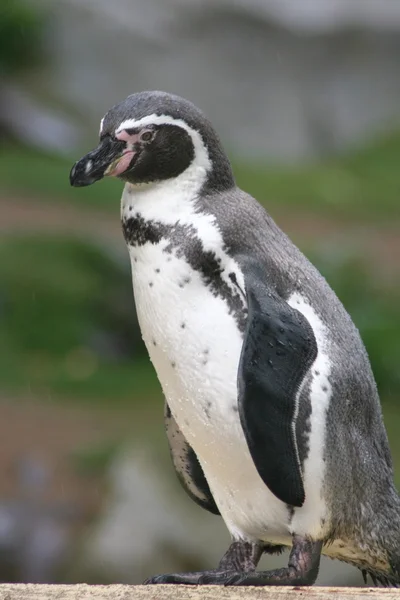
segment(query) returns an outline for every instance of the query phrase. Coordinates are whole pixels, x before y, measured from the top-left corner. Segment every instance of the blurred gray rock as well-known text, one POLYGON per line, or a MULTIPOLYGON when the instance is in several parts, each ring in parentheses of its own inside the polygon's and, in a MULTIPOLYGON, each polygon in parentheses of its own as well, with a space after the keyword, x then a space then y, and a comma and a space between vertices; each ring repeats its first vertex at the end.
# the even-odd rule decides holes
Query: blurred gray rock
POLYGON ((8 132, 21 139, 24 143, 42 150, 62 154, 70 152, 77 147, 80 140, 78 125, 64 111, 51 109, 38 101, 30 90, 9 82, 1 87, 1 99, 0 120, 7 128, 8 132))
POLYGON ((68 560, 72 542, 70 527, 80 516, 77 507, 70 504, 50 503, 45 500, 46 492, 51 482, 53 474, 41 460, 31 456, 23 456, 15 466, 18 486, 14 499, 0 501, 0 582, 27 583, 54 583, 58 581, 62 569, 68 560))
MULTIPOLYGON (((144 447, 137 446, 123 450, 111 466, 109 473, 109 497, 103 514, 88 536, 80 556, 80 579, 98 580, 99 574, 104 582, 139 583, 151 574, 212 568, 216 566, 229 545, 229 535, 221 518, 208 513, 190 500, 177 482, 172 466, 154 451, 144 447)), ((323 557, 318 581, 319 585, 362 585, 361 573, 354 568, 323 557)), ((263 557, 260 567, 265 569, 283 566, 288 559, 288 553, 278 557, 263 557)))
MULTIPOLYGON (((42 106, 58 104, 76 127, 65 135, 53 135, 54 148, 64 144, 68 150, 75 135, 80 135, 79 144, 95 143, 99 120, 107 109, 130 93, 145 89, 164 89, 187 97, 203 108, 215 124, 233 155, 267 157, 274 160, 296 161, 342 150, 366 137, 388 129, 399 121, 400 88, 400 3, 393 0, 226 0, 63 0, 55 3, 50 0, 39 0, 48 6, 52 16, 47 35, 48 65, 42 72, 19 83, 20 88, 41 99, 42 106)), ((24 127, 37 128, 39 139, 43 139, 42 119, 27 121, 23 118, 24 127)), ((20 115, 18 102, 13 110, 20 115)))

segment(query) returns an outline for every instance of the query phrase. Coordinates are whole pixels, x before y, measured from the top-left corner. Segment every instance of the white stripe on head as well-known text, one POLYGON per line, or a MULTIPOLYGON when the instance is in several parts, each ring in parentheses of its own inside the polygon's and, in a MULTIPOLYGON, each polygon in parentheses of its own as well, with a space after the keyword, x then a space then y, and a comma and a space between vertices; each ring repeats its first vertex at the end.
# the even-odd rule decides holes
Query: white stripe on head
POLYGON ((208 172, 211 168, 211 163, 208 151, 202 137, 198 131, 192 128, 182 119, 176 119, 168 115, 163 115, 151 114, 137 120, 133 119, 128 119, 122 122, 115 131, 115 134, 119 134, 122 130, 148 126, 152 124, 157 125, 175 125, 185 130, 190 136, 193 143, 195 154, 194 162, 199 167, 204 169, 208 172))
POLYGON ((105 118, 106 117, 103 117, 100 122, 99 135, 100 137, 101 135, 103 130, 103 126, 105 118))

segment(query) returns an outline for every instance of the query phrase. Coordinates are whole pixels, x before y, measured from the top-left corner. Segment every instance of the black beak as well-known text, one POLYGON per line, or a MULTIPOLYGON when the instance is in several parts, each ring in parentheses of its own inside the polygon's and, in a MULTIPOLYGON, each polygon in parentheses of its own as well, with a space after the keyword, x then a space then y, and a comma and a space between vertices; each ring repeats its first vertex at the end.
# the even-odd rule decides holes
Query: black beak
POLYGON ((107 136, 99 143, 98 147, 87 154, 74 164, 70 173, 70 184, 75 187, 81 187, 90 185, 103 178, 108 167, 117 159, 121 156, 125 146, 124 142, 118 140, 116 141, 107 136))

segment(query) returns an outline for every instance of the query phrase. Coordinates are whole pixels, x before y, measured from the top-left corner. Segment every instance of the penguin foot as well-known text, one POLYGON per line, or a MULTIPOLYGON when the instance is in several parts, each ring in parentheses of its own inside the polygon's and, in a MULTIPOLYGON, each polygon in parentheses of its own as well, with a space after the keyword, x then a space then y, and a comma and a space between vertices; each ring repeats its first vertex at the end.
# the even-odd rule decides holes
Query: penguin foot
POLYGON ((143 584, 175 584, 198 585, 249 586, 279 585, 298 586, 313 585, 317 579, 322 546, 322 541, 314 542, 299 536, 294 536, 288 567, 269 571, 257 572, 255 570, 260 557, 263 552, 277 552, 275 547, 252 543, 243 541, 233 542, 221 561, 217 569, 205 571, 159 575, 147 579, 143 584))
POLYGON ((170 584, 205 585, 225 585, 228 580, 235 575, 240 574, 242 575, 249 571, 254 571, 263 552, 270 553, 280 551, 279 547, 241 540, 232 542, 229 548, 219 563, 218 568, 206 571, 170 574, 162 575, 157 575, 146 580, 143 584, 170 584))
POLYGON ((157 575, 144 581, 143 585, 156 584, 175 584, 198 585, 225 585, 225 582, 236 573, 229 571, 231 572, 219 571, 216 569, 214 570, 182 573, 157 575))
POLYGON ((265 586, 269 585, 286 586, 309 586, 314 584, 318 575, 322 545, 322 541, 314 542, 299 536, 294 536, 292 549, 290 554, 288 567, 269 571, 257 572, 234 573, 224 581, 224 586, 265 586))

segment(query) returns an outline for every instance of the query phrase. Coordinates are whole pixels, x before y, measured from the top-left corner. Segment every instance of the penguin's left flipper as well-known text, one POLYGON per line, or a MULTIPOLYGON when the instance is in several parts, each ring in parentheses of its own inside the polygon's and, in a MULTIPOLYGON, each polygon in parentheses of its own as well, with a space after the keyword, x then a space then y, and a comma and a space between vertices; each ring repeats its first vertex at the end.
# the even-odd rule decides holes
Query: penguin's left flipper
POLYGON ((194 451, 179 428, 172 414, 167 402, 165 402, 164 413, 164 417, 165 427, 170 448, 171 457, 179 480, 184 489, 193 500, 203 508, 214 514, 219 515, 219 511, 213 497, 201 466, 194 451))
POLYGON ((317 355, 317 346, 313 330, 306 318, 283 299, 267 284, 265 271, 256 264, 243 268, 248 308, 248 317, 238 372, 238 403, 241 422, 252 458, 259 474, 272 493, 286 504, 298 507, 303 506, 305 495, 296 432, 296 420, 298 412, 299 392, 302 383, 317 355))

